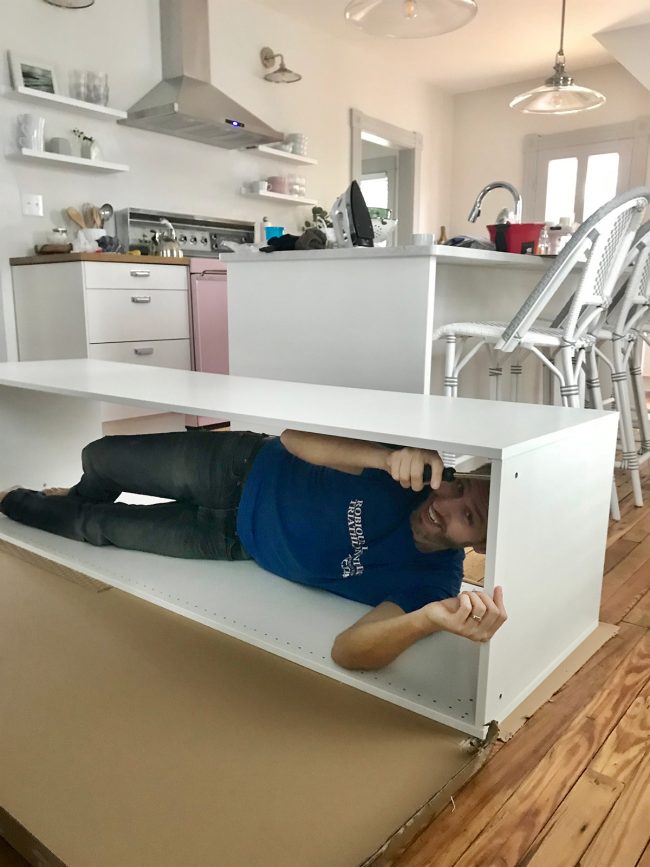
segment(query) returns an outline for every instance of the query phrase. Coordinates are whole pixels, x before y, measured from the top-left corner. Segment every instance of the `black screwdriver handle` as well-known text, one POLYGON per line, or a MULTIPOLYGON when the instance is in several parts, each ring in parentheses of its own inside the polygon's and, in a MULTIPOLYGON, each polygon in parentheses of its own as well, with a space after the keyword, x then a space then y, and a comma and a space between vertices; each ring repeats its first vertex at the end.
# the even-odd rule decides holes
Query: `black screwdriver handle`
MULTIPOLYGON (((455 477, 455 469, 452 467, 444 467, 442 473, 442 481, 449 482, 453 481, 455 477)), ((431 465, 425 465, 423 472, 423 482, 428 484, 431 480, 431 465)))

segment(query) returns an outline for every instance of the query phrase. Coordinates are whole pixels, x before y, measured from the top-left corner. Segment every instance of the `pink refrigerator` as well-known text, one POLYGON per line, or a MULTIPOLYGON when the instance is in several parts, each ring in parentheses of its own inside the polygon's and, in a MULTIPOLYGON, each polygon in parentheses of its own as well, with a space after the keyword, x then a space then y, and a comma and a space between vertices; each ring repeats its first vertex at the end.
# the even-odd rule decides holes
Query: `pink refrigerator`
MULTIPOLYGON (((190 291, 193 343, 193 368, 198 371, 228 374, 229 370, 227 296, 227 277, 225 264, 215 258, 192 258, 190 262, 190 291)), ((186 416, 186 424, 190 427, 225 426, 229 421, 220 419, 192 416, 186 416)))

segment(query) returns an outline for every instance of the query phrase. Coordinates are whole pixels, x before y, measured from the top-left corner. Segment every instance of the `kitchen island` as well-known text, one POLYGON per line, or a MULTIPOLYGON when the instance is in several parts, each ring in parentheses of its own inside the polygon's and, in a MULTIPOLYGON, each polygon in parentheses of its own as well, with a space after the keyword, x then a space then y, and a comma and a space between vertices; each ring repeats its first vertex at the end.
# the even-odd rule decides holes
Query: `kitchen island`
MULTIPOLYGON (((228 297, 231 374, 405 392, 442 394, 443 343, 432 346, 431 336, 435 327, 459 320, 510 320, 554 259, 445 246, 433 245, 381 248, 358 248, 262 253, 251 252, 221 255, 228 268, 228 297)), ((488 397, 487 354, 480 353, 461 378, 461 394, 468 397, 488 397)), ((522 394, 531 401, 538 400, 541 378, 536 364, 524 369, 522 394)), ((560 310, 569 289, 556 297, 551 312, 560 310)))

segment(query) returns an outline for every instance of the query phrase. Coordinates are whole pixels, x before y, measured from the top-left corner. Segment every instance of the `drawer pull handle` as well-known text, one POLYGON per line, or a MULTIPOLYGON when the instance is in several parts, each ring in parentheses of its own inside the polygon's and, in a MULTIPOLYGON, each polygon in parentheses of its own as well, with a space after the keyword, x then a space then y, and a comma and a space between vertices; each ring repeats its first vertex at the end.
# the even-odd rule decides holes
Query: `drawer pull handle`
POLYGON ((144 296, 131 296, 131 303, 150 303, 152 299, 151 300, 151 296, 147 296, 143 295, 144 296))
POLYGON ((136 277, 148 277, 152 274, 150 270, 131 270, 130 272, 131 276, 136 277))
POLYGON ((146 348, 135 348, 134 353, 139 356, 146 356, 151 355, 155 352, 153 347, 148 347, 146 348))

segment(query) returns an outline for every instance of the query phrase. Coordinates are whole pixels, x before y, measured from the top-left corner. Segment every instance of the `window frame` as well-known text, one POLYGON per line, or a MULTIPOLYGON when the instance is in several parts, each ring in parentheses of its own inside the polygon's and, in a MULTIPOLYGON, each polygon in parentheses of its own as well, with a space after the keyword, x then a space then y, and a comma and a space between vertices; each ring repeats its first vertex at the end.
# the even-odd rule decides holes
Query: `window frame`
POLYGON ((523 221, 544 221, 548 170, 550 160, 571 157, 578 157, 578 170, 575 201, 575 219, 579 222, 583 221, 584 189, 588 156, 593 154, 618 152, 620 156, 617 193, 633 187, 645 185, 650 141, 650 117, 643 117, 630 122, 593 127, 547 135, 527 135, 524 140, 523 221))

